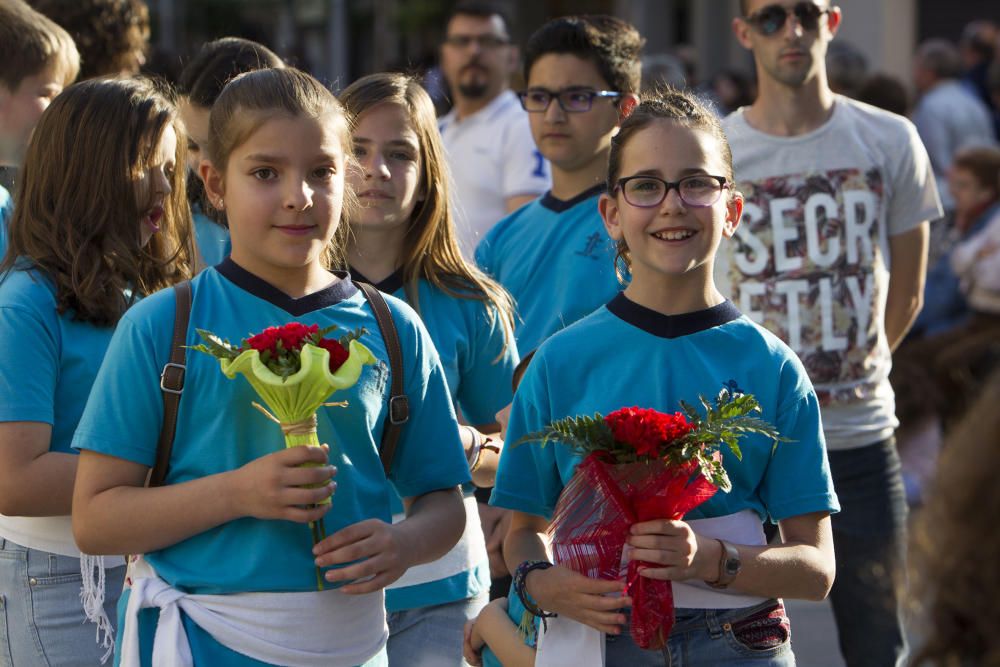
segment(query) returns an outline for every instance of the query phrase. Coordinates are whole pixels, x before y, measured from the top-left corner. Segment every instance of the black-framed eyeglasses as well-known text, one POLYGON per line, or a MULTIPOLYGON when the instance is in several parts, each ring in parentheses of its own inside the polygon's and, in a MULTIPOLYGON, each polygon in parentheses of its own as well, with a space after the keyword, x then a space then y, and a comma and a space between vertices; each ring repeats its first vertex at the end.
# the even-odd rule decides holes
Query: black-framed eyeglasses
POLYGON ((771 36, 780 31, 785 25, 789 16, 794 15, 804 30, 813 31, 818 30, 820 17, 828 13, 829 9, 824 9, 812 2, 799 2, 790 8, 776 4, 767 6, 744 19, 764 36, 771 36))
POLYGON ((676 188, 681 201, 689 207, 700 208, 711 206, 718 202, 724 189, 730 188, 727 177, 697 174, 684 177, 677 181, 671 182, 653 176, 641 175, 619 178, 615 189, 621 191, 625 201, 635 207, 648 208, 659 206, 665 199, 670 190, 676 188))
POLYGON ((558 91, 553 91, 542 88, 531 88, 518 93, 523 108, 528 112, 536 113, 545 112, 553 99, 557 99, 560 107, 563 111, 571 113, 587 112, 591 109, 595 98, 609 98, 618 99, 623 95, 615 91, 570 88, 558 91))
POLYGON ((492 50, 509 44, 510 40, 506 38, 491 34, 475 35, 465 35, 460 34, 447 36, 444 40, 444 44, 457 49, 464 49, 475 43, 483 50, 492 50))

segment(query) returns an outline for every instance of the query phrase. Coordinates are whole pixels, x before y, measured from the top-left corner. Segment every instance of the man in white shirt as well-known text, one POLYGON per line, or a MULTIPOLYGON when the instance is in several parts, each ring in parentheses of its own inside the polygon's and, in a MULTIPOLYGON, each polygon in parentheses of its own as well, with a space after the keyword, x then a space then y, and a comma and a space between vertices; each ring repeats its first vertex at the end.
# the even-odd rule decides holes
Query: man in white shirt
POLYGON ((723 245, 716 262, 717 282, 745 314, 778 335, 798 354, 815 387, 820 403, 831 472, 842 512, 830 516, 837 562, 836 578, 830 594, 842 652, 848 667, 889 667, 902 662, 906 644, 900 623, 906 538, 906 507, 894 437, 897 424, 893 392, 888 380, 892 351, 899 344, 920 309, 926 268, 928 223, 943 214, 928 157, 913 125, 904 118, 832 93, 828 83, 824 54, 841 22, 841 11, 826 0, 740 0, 742 15, 732 22, 738 42, 754 54, 760 92, 753 105, 736 110, 722 122, 733 152, 737 189, 745 195, 744 216, 732 243, 723 245))
POLYGON ((452 200, 462 253, 470 260, 479 241, 496 222, 546 191, 551 183, 548 165, 534 143, 526 114, 509 86, 509 77, 518 65, 518 50, 510 41, 507 19, 499 8, 484 2, 462 2, 455 8, 449 20, 441 53, 441 68, 451 90, 453 110, 438 121, 454 183, 452 200))

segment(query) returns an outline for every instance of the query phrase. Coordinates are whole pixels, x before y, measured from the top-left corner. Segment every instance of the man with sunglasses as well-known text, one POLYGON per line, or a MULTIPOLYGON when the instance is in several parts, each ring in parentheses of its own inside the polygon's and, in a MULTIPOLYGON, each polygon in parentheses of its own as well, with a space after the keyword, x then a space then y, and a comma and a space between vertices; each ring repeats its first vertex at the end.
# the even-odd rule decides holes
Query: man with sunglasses
POLYGON ((454 9, 447 25, 445 38, 441 48, 441 69, 450 87, 453 109, 438 121, 453 179, 452 200, 460 246, 465 256, 470 260, 478 242, 496 222, 545 191, 550 181, 548 166, 532 140, 527 117, 516 96, 509 88, 509 79, 518 62, 518 49, 510 41, 508 20, 498 7, 486 2, 461 2, 454 9))
POLYGON ((838 569, 831 595, 842 652, 849 666, 887 667, 901 662, 906 649, 898 609, 902 596, 906 507, 894 437, 894 398, 888 379, 892 351, 899 344, 920 309, 926 264, 928 221, 940 218, 942 211, 928 157, 912 124, 904 118, 832 93, 825 68, 825 53, 842 20, 841 10, 822 0, 741 0, 742 15, 732 21, 737 41, 754 54, 760 94, 752 105, 733 112, 723 123, 733 150, 737 187, 746 196, 743 218, 732 243, 722 246, 716 265, 717 282, 743 312, 781 337, 800 356, 819 395, 832 475, 843 510, 831 518, 838 569))

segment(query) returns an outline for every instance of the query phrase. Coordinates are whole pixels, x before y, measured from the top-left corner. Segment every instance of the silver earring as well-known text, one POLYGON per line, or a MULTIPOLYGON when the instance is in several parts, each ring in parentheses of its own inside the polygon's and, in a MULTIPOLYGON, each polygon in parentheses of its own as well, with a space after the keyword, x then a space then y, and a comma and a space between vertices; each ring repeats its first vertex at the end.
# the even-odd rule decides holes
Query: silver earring
POLYGON ((219 198, 217 204, 217 208, 221 211, 224 207, 224 202, 222 198, 219 198))

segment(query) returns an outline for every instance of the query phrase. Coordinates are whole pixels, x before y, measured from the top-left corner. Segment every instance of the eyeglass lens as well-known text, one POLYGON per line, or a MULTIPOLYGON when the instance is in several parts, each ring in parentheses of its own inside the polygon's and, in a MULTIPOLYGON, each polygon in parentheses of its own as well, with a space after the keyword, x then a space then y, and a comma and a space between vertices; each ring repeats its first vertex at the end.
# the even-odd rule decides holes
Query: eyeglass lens
POLYGON ((563 110, 569 112, 584 112, 590 110, 595 93, 594 91, 588 91, 566 90, 555 93, 544 90, 527 90, 522 96, 524 108, 530 112, 542 112, 547 110, 551 102, 555 97, 563 110))
POLYGON ((789 10, 780 5, 770 5, 760 10, 751 18, 763 35, 772 35, 778 32, 784 26, 789 15, 794 14, 796 18, 804 30, 814 31, 819 27, 819 18, 825 11, 812 2, 800 2, 789 10))
POLYGON ((669 184, 657 178, 651 177, 641 177, 627 179, 622 186, 623 194, 627 202, 637 207, 650 207, 659 205, 666 197, 669 187, 676 187, 682 201, 689 206, 698 207, 710 206, 718 200, 724 185, 714 178, 705 176, 690 176, 679 180, 676 184, 669 184))

